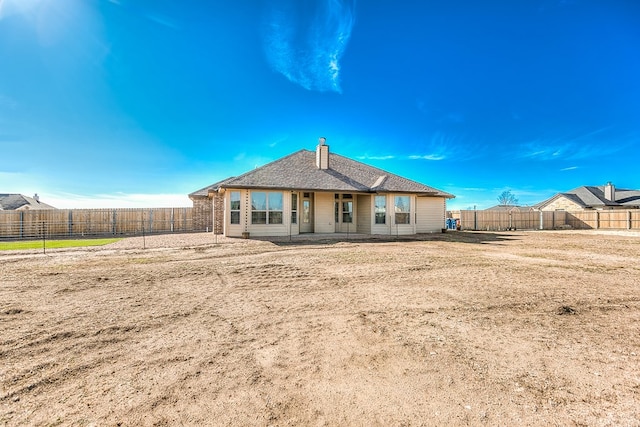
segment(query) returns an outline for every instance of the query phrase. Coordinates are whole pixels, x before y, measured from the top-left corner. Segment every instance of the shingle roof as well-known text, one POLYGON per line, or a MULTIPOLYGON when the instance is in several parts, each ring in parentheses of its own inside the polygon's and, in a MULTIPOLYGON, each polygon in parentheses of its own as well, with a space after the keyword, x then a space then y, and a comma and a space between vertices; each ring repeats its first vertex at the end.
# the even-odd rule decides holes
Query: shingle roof
POLYGON ((605 196, 605 186, 582 186, 564 193, 559 193, 535 206, 537 208, 543 207, 559 197, 565 197, 583 208, 622 207, 627 207, 631 208, 640 207, 640 191, 636 190, 621 189, 615 188, 615 201, 608 200, 605 196))
POLYGON ((25 206, 27 206, 31 209, 55 209, 55 208, 45 203, 43 203, 33 198, 19 194, 0 194, 0 210, 16 210, 25 206))
POLYGON ((531 209, 533 208, 531 206, 509 205, 496 205, 489 208, 485 209, 485 211, 527 211, 531 209))
POLYGON ((220 188, 221 185, 235 178, 236 177, 231 177, 224 180, 215 183, 189 194, 190 197, 207 197, 210 190, 211 191, 215 191, 220 188))
POLYGON ((315 162, 315 152, 307 150, 301 150, 237 177, 229 178, 209 186, 190 194, 190 196, 202 196, 210 190, 214 190, 218 188, 255 188, 290 189, 316 191, 357 192, 386 192, 413 193, 450 198, 456 197, 445 192, 345 157, 333 153, 329 153, 329 169, 322 170, 317 168, 315 162))

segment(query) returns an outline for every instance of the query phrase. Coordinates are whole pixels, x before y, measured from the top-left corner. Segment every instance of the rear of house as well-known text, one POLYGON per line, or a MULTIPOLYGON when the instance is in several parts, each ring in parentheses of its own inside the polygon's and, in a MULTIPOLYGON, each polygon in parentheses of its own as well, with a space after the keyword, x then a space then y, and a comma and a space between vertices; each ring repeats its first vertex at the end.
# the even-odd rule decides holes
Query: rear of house
POLYGON ((199 190, 189 195, 193 202, 197 219, 217 233, 232 237, 249 236, 283 236, 307 233, 349 233, 397 235, 438 232, 445 226, 446 200, 455 196, 436 189, 330 152, 322 137, 315 151, 301 150, 238 177, 232 177, 199 190))

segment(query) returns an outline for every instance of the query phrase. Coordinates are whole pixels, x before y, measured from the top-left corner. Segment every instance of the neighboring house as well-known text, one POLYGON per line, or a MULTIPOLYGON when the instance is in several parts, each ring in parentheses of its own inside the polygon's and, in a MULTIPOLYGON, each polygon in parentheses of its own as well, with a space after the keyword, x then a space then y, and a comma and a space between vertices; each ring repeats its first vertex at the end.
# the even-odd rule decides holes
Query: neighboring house
POLYGON ((330 152, 322 137, 315 152, 307 150, 299 151, 237 177, 231 177, 189 194, 193 202, 196 225, 229 236, 284 236, 305 233, 348 233, 405 235, 441 231, 445 225, 446 200, 455 196, 428 186, 330 152))
POLYGON ((617 189, 610 182, 603 186, 583 186, 564 193, 560 193, 534 206, 538 209, 544 211, 554 211, 558 210, 571 211, 594 210, 627 209, 636 209, 640 208, 640 191, 636 190, 617 189))
POLYGON ((55 209, 54 207, 40 201, 39 197, 36 193, 33 198, 21 195, 22 194, 0 194, 0 210, 32 210, 55 209))
POLYGON ((517 212, 528 212, 534 210, 533 207, 529 206, 509 205, 496 205, 489 208, 485 209, 485 211, 496 211, 517 212))

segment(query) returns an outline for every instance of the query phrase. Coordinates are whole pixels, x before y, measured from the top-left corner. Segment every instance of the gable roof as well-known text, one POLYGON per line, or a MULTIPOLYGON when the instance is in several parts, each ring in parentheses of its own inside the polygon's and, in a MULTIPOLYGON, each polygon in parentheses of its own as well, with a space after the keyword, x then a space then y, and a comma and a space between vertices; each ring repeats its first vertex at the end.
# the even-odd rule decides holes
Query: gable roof
POLYGON ((495 205, 484 210, 487 211, 517 211, 519 212, 524 211, 528 211, 534 208, 530 207, 532 206, 510 205, 504 205, 498 204, 500 205, 495 205))
POLYGON ((316 153, 308 150, 301 150, 237 177, 232 177, 191 193, 189 196, 203 196, 210 191, 216 191, 221 188, 247 188, 276 189, 343 192, 356 192, 372 193, 379 192, 412 193, 449 198, 456 197, 448 193, 365 164, 334 153, 329 153, 329 169, 320 169, 316 167, 316 153))
POLYGON ((214 192, 218 190, 221 186, 223 184, 235 178, 236 177, 231 177, 224 180, 215 183, 189 194, 189 197, 208 197, 209 191, 214 192))
POLYGON ((631 208, 640 207, 640 191, 636 190, 621 189, 615 188, 615 201, 608 200, 605 196, 605 186, 582 186, 564 193, 560 193, 534 206, 537 208, 541 208, 563 196, 583 208, 623 207, 627 207, 631 208))
POLYGON ((8 194, 0 194, 0 210, 7 210, 30 209, 36 210, 41 209, 55 209, 54 207, 42 202, 35 198, 24 196, 21 194, 8 194))

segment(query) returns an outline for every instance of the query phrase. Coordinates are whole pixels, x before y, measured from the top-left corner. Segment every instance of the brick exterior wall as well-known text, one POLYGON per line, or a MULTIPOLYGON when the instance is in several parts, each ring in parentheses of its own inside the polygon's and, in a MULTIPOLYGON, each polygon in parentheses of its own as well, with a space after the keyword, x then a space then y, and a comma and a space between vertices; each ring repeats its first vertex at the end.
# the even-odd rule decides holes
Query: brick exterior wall
POLYGON ((219 193, 215 193, 213 200, 213 216, 214 234, 224 234, 224 196, 219 193))
POLYGON ((207 226, 210 232, 211 231, 212 225, 212 221, 213 207, 211 199, 207 197, 200 197, 196 198, 192 198, 193 204, 193 225, 195 230, 199 230, 203 231, 207 230, 207 226))

